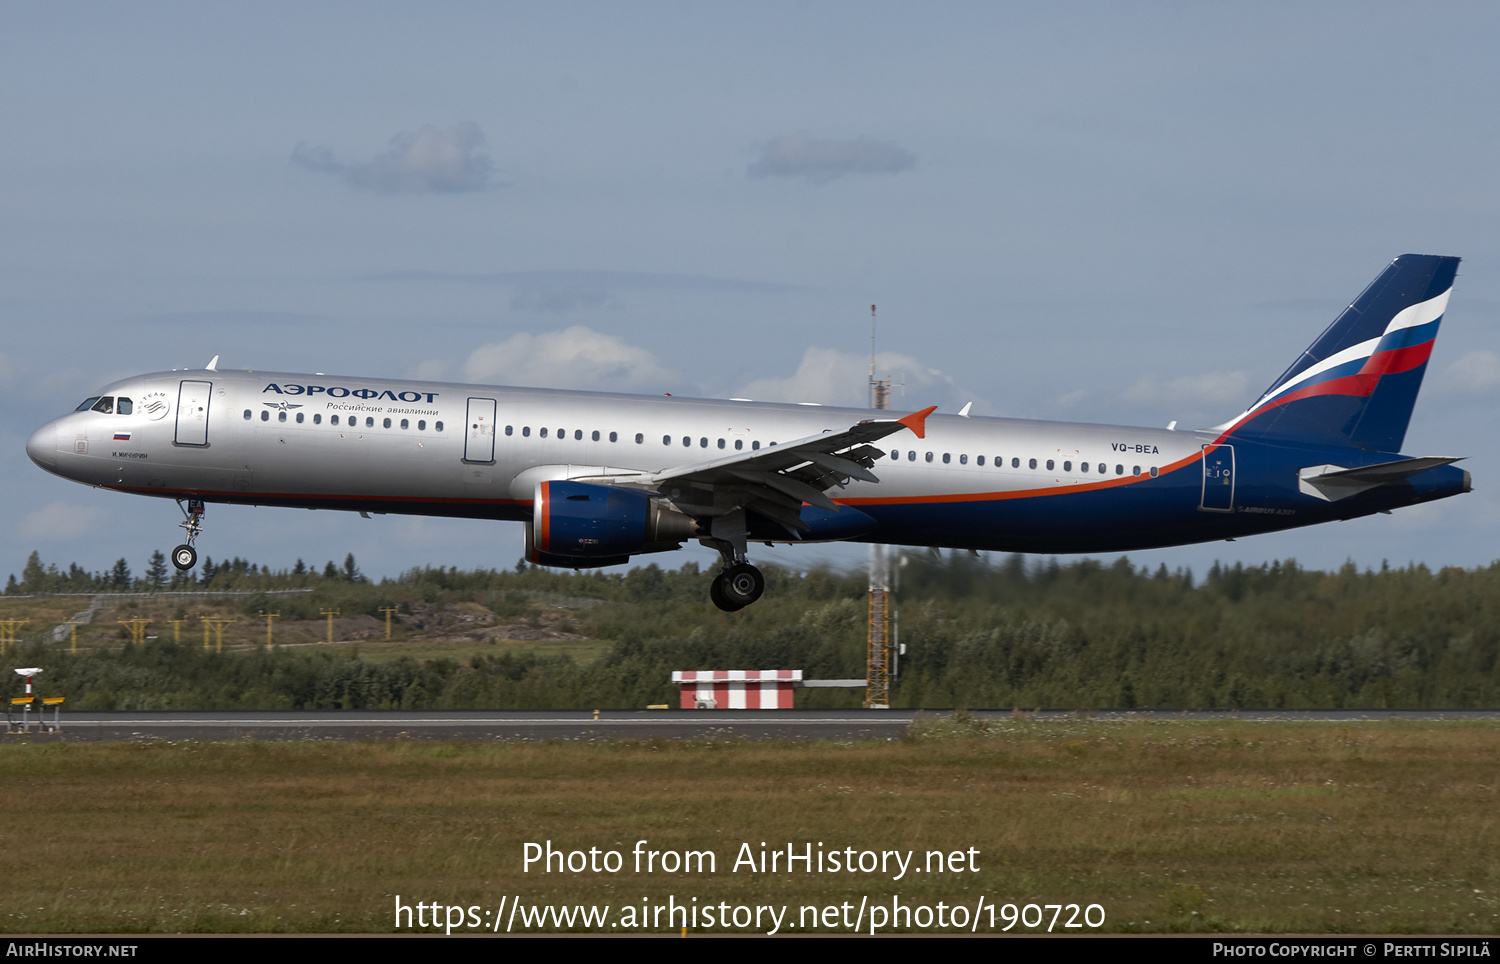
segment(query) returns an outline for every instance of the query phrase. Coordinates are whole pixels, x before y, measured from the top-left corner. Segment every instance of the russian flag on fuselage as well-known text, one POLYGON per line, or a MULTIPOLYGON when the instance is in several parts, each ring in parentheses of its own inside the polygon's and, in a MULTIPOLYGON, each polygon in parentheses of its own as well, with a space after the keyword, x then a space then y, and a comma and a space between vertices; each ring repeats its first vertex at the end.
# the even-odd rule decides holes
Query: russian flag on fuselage
POLYGON ((1399 451, 1447 303, 1460 258, 1409 254, 1397 258, 1270 387, 1244 414, 1220 427, 1224 434, 1349 444, 1365 449, 1393 452, 1399 451))

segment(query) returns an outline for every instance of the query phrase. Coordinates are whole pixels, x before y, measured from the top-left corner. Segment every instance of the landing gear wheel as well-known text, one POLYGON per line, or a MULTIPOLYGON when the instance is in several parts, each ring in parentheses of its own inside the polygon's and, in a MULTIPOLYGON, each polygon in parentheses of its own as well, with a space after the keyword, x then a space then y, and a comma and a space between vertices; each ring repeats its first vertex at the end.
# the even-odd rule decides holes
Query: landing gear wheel
POLYGON ((737 609, 745 607, 758 600, 764 592, 764 577, 758 569, 747 563, 739 563, 728 568, 715 580, 724 599, 737 609))
POLYGON ((176 547, 172 553, 173 564, 178 570, 183 571, 191 569, 195 566, 197 557, 196 551, 192 546, 184 544, 176 547))
POLYGON ((737 612, 744 605, 731 602, 726 598, 723 588, 724 578, 722 573, 713 579, 710 586, 710 599, 720 609, 726 612, 737 612))

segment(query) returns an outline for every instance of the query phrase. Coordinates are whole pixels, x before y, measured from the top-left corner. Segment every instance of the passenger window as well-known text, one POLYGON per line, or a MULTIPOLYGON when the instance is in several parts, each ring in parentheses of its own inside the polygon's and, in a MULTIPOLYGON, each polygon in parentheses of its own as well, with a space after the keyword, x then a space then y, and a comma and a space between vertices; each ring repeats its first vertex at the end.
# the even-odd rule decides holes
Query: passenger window
POLYGON ((1085 462, 1080 464, 1080 472, 1084 474, 1089 473, 1089 463, 1085 462))
POLYGON ((1038 464, 1036 459, 1033 458, 1028 461, 1029 468, 1033 470, 1037 468, 1038 464))
MULTIPOLYGON (((513 426, 508 424, 505 428, 504 432, 506 436, 512 436, 513 432, 513 426)), ((405 426, 405 420, 403 420, 403 429, 405 426)))
POLYGON ((1072 472, 1072 465, 1071 461, 1065 461, 1063 465, 1063 472, 1072 472))
POLYGON ((743 439, 736 439, 735 442, 735 446, 734 446, 737 451, 743 449, 743 439))
POLYGON ((890 453, 890 458, 893 460, 899 460, 900 457, 899 450, 892 450, 890 453))
MULTIPOLYGON (((407 430, 409 427, 409 420, 403 418, 400 423, 400 428, 403 430, 407 430)), ((508 430, 506 434, 510 434, 508 430)), ((509 426, 506 427, 509 428, 509 426)))
POLYGON ((916 461, 917 453, 913 450, 908 451, 908 461, 916 461))
POLYGON ((116 407, 116 414, 129 415, 133 413, 133 404, 131 399, 127 397, 118 397, 116 407))
POLYGON ((333 415, 331 418, 331 425, 336 426, 340 425, 340 417, 337 415, 333 415))
POLYGON ((443 421, 436 421, 434 427, 435 431, 439 432, 443 431, 443 421))
POLYGON ((304 423, 305 417, 305 413, 301 412, 298 412, 295 419, 298 424, 304 423))
POLYGON ((559 428, 556 433, 556 437, 560 440, 566 439, 566 430, 562 428, 559 428))
POLYGON ((968 458, 966 454, 961 454, 959 458, 960 464, 967 464, 968 458))
POLYGON ((1046 463, 1046 469, 1049 471, 1053 471, 1055 466, 1054 460, 1049 459, 1046 463))
POLYGON ((1138 465, 1132 467, 1132 476, 1139 476, 1141 473, 1141 469, 1138 465))
MULTIPOLYGON (((981 455, 976 457, 976 464, 981 467, 985 465, 985 457, 981 455)), ((997 462, 998 465, 998 459, 997 462)))
POLYGON ((278 413, 278 422, 285 423, 287 419, 287 412, 283 410, 278 413))
POLYGON ((705 436, 700 439, 700 447, 704 448, 708 448, 708 440, 705 436))
POLYGON ((951 455, 948 453, 943 453, 942 460, 943 464, 950 464, 951 460, 951 455))
POLYGON ((547 438, 549 433, 548 429, 544 427, 539 429, 539 436, 542 438, 547 438))
POLYGON ((262 410, 260 414, 262 421, 269 421, 269 410, 262 410))
POLYGON ((100 400, 100 397, 96 396, 85 399, 75 410, 79 412, 89 410, 100 400))
POLYGON ((717 440, 717 447, 722 450, 726 448, 726 441, 721 438, 717 440))
POLYGON ((531 430, 529 426, 524 426, 521 433, 523 437, 529 437, 531 434, 531 430))
POLYGON ((94 411, 107 414, 113 414, 113 397, 106 396, 100 398, 96 404, 92 407, 94 411))
POLYGON ((601 436, 599 431, 595 430, 591 434, 592 441, 600 441, 601 436))
POLYGON ((1115 474, 1118 476, 1123 475, 1124 471, 1124 465, 1117 464, 1115 468, 1115 474))
POLYGON ((635 444, 643 444, 644 438, 643 433, 635 433, 635 444))
POLYGON ((665 436, 664 434, 663 439, 663 445, 671 445, 671 440, 670 436, 665 436))
POLYGON ((933 462, 934 458, 934 453, 930 451, 925 453, 925 460, 929 463, 933 462))
POLYGON ((682 440, 683 447, 691 447, 691 441, 690 437, 685 436, 682 440))
POLYGON ((251 410, 245 409, 242 417, 246 420, 251 420, 252 416, 251 410))
POLYGON ((1149 469, 1151 478, 1157 478, 1159 474, 1158 468, 1153 466, 1149 469))
POLYGON ((618 437, 617 433, 613 431, 609 433, 609 442, 613 443, 618 441, 618 437))
POLYGON ((322 420, 321 414, 315 414, 313 417, 313 423, 316 425, 321 424, 322 420))
MULTIPOLYGON (((582 440, 582 430, 574 430, 574 440, 582 440)), ((597 431, 594 435, 594 440, 598 439, 597 431)))
POLYGON ((758 450, 760 447, 760 443, 758 440, 752 442, 752 450, 758 450))
POLYGON ((390 418, 383 418, 383 427, 389 430, 392 426, 392 422, 390 418))
MULTIPOLYGON (((366 419, 365 424, 367 428, 374 428, 374 421, 373 417, 368 417, 367 415, 366 419)), ((387 424, 388 427, 388 421, 387 424)))
MULTIPOLYGON (((1012 468, 1019 468, 1020 462, 1019 458, 1012 457, 1012 468)), ((1035 461, 1033 460, 1031 464, 1031 468, 1035 468, 1035 461)))

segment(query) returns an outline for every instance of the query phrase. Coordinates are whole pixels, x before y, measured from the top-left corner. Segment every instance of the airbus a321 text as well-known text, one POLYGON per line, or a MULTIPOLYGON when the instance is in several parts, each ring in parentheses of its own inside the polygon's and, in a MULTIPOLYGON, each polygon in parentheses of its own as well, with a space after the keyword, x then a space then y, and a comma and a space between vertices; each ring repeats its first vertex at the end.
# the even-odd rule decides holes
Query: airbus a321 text
POLYGON ((1210 430, 1186 431, 934 414, 932 407, 896 419, 874 410, 245 371, 193 370, 150 374, 118 381, 30 435, 27 453, 42 469, 87 485, 178 500, 187 536, 171 555, 179 570, 193 567, 206 502, 516 521, 526 525, 526 556, 539 565, 578 568, 608 566, 697 540, 723 556, 709 595, 722 610, 738 610, 759 598, 765 582, 746 556, 748 543, 843 541, 1044 553, 1108 552, 1224 539, 1367 515, 1470 491, 1470 477, 1448 458, 1398 455, 1460 259, 1406 254, 1396 259, 1245 412, 1210 430))

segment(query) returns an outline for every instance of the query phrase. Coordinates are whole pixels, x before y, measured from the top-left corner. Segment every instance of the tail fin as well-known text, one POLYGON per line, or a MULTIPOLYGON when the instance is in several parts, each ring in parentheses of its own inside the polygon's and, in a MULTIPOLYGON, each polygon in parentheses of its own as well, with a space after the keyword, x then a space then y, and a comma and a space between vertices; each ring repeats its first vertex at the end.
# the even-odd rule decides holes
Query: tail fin
POLYGON ((1397 258, 1322 334, 1246 412, 1219 428, 1222 434, 1351 445, 1367 450, 1399 452, 1460 261, 1457 257, 1406 254, 1397 258))

